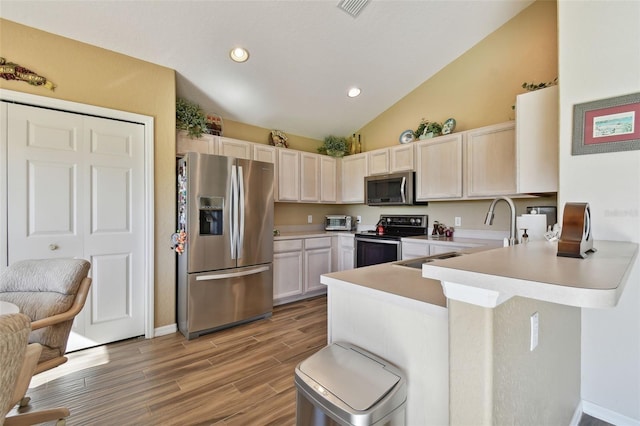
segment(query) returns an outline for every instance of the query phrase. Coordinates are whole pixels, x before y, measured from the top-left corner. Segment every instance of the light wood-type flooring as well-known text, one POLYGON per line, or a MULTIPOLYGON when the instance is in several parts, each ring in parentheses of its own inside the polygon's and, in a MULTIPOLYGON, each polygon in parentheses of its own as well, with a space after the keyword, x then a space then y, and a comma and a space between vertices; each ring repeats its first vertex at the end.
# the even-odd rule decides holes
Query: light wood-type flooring
POLYGON ((72 411, 66 425, 269 425, 294 425, 296 397, 293 372, 297 364, 327 344, 326 296, 312 299, 276 307, 271 318, 242 325, 188 341, 179 333, 152 339, 134 339, 71 353, 66 364, 34 377, 28 395, 32 400, 30 408, 34 410, 65 406, 72 411))

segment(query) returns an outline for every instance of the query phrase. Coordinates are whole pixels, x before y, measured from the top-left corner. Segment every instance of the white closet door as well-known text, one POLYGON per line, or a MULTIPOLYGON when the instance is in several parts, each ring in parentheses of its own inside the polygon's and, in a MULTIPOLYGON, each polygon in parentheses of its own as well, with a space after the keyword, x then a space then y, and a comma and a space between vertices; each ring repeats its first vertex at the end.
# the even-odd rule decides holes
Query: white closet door
POLYGON ((85 258, 91 262, 92 287, 85 307, 74 323, 74 331, 78 336, 69 343, 68 350, 72 350, 123 339, 144 334, 144 149, 144 125, 19 105, 9 105, 8 114, 8 253, 9 263, 28 258, 67 257, 85 258))

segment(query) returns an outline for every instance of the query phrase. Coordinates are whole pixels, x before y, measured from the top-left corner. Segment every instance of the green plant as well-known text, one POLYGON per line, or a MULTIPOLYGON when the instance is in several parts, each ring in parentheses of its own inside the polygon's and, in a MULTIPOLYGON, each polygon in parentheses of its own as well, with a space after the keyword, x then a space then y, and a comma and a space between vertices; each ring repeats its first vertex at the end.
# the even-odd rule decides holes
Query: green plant
POLYGON ((176 128, 180 130, 186 130, 191 138, 198 138, 207 131, 207 121, 205 113, 202 110, 199 105, 182 98, 178 98, 176 102, 176 128))
POLYGON ((548 82, 538 83, 530 83, 524 82, 521 87, 527 90, 528 91, 533 91, 537 90, 556 85, 558 84, 558 79, 557 77, 553 80, 548 82))
POLYGON ((318 148, 318 152, 334 156, 343 156, 347 152, 348 148, 348 143, 346 138, 337 136, 330 135, 325 137, 322 146, 318 148))
POLYGON ((431 122, 422 117, 419 127, 414 131, 414 135, 416 138, 420 138, 420 136, 429 133, 433 133, 435 137, 435 135, 441 134, 442 128, 442 124, 437 122, 431 122))

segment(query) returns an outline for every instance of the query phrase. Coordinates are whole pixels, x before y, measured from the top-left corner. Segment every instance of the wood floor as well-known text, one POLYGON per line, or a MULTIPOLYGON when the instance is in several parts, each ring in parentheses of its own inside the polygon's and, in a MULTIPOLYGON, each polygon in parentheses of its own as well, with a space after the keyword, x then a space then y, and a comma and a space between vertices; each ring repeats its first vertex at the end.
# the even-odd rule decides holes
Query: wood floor
POLYGON ((71 353, 66 364, 34 377, 28 396, 32 397, 31 410, 65 406, 72 411, 66 425, 269 425, 291 425, 295 423, 295 400, 294 369, 297 364, 327 344, 326 296, 277 307, 271 318, 243 325, 188 341, 179 333, 148 340, 136 339, 71 353))

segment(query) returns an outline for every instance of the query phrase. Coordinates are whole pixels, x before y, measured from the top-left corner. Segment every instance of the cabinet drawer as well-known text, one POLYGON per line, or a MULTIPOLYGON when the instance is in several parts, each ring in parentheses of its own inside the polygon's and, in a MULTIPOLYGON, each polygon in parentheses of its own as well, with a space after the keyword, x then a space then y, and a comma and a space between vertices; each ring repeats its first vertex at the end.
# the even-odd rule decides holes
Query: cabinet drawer
POLYGON ((331 237, 322 237, 320 238, 309 238, 305 240, 305 249, 329 248, 331 247, 331 237))
POLYGON ((303 247, 303 243, 301 239, 297 239, 295 240, 280 240, 274 241, 274 252, 276 253, 280 252, 297 251, 301 251, 303 247))

